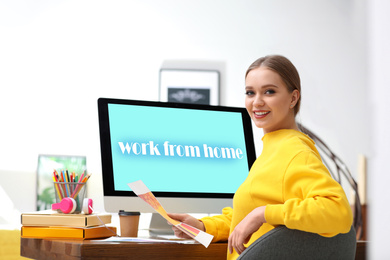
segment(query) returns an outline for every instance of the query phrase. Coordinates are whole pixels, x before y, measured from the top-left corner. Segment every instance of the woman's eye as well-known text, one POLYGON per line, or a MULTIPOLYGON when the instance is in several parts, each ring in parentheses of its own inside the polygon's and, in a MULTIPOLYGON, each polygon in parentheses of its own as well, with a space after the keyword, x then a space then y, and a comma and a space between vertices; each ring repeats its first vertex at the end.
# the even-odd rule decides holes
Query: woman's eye
POLYGON ((266 89, 265 94, 275 94, 276 92, 274 90, 270 89, 268 90, 267 91, 266 89))
POLYGON ((246 90, 245 95, 254 95, 254 92, 252 91, 247 91, 246 90))

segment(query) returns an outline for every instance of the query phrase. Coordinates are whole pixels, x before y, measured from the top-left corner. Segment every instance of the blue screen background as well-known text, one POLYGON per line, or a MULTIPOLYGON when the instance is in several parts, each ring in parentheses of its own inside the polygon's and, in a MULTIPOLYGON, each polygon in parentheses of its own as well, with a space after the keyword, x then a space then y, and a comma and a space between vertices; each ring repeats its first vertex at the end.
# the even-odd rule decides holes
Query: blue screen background
POLYGON ((112 157, 114 177, 114 186, 115 190, 129 191, 128 183, 139 180, 143 181, 151 191, 169 192, 234 193, 247 176, 249 170, 246 152, 244 133, 240 112, 233 112, 185 109, 115 104, 108 104, 109 120, 111 139, 112 157), (220 147, 239 148, 243 152, 242 159, 222 158, 205 158, 203 144, 212 147, 220 147), (177 156, 166 156, 163 144, 168 140, 170 145, 199 146, 201 157, 177 156), (151 140, 158 149, 161 155, 150 155, 149 145, 146 146, 146 154, 123 153, 118 142, 128 143, 149 144, 151 140))

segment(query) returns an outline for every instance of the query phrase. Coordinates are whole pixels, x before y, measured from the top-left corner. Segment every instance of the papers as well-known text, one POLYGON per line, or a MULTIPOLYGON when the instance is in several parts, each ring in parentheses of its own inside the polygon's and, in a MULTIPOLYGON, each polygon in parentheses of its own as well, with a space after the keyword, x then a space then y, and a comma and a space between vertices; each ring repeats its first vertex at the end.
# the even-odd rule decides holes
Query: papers
POLYGON ((155 239, 149 238, 131 237, 112 237, 102 240, 97 240, 95 241, 108 242, 129 242, 148 243, 169 243, 188 244, 192 244, 196 241, 185 239, 187 240, 181 239, 155 239))
POLYGON ((203 245, 207 248, 211 242, 213 236, 196 228, 186 224, 173 219, 169 217, 167 213, 153 194, 141 180, 134 182, 127 185, 133 190, 135 194, 146 202, 151 206, 163 217, 170 223, 203 245))

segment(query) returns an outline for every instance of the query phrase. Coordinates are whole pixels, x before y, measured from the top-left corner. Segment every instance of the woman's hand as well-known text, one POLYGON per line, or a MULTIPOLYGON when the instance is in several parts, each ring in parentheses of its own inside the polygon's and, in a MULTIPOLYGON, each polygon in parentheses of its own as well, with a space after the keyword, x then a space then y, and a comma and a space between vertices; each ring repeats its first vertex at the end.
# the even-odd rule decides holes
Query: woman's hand
MULTIPOLYGON (((203 222, 187 214, 180 214, 168 213, 168 216, 178 221, 192 226, 202 231, 205 231, 205 228, 203 222)), ((174 226, 172 226, 172 229, 177 237, 182 238, 192 238, 174 226)))
POLYGON ((253 233, 257 231, 265 222, 266 224, 265 215, 265 206, 256 208, 252 211, 238 224, 230 235, 228 241, 228 247, 230 254, 233 252, 233 248, 240 255, 246 248, 244 244, 248 243, 253 233))

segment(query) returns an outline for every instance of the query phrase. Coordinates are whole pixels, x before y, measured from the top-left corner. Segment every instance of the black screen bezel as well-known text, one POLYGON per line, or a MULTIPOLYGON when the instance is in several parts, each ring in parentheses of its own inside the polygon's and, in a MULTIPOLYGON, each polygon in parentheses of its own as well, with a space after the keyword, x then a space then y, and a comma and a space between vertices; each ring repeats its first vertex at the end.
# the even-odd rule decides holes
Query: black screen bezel
MULTIPOLYGON (((181 103, 176 103, 138 100, 119 99, 107 98, 98 98, 98 108, 99 128, 101 157, 103 186, 104 196, 128 196, 132 197, 136 196, 134 192, 130 191, 116 191, 114 187, 113 168, 109 121, 108 108, 108 104, 136 105, 139 106, 163 107, 172 108, 189 109, 204 110, 219 111, 236 112, 240 113, 242 117, 248 163, 248 168, 249 170, 256 159, 256 155, 253 137, 253 132, 250 118, 245 108, 236 107, 218 106, 205 105, 181 103)), ((161 192, 151 190, 156 197, 181 198, 232 198, 235 193, 215 193, 173 192, 161 192)))

